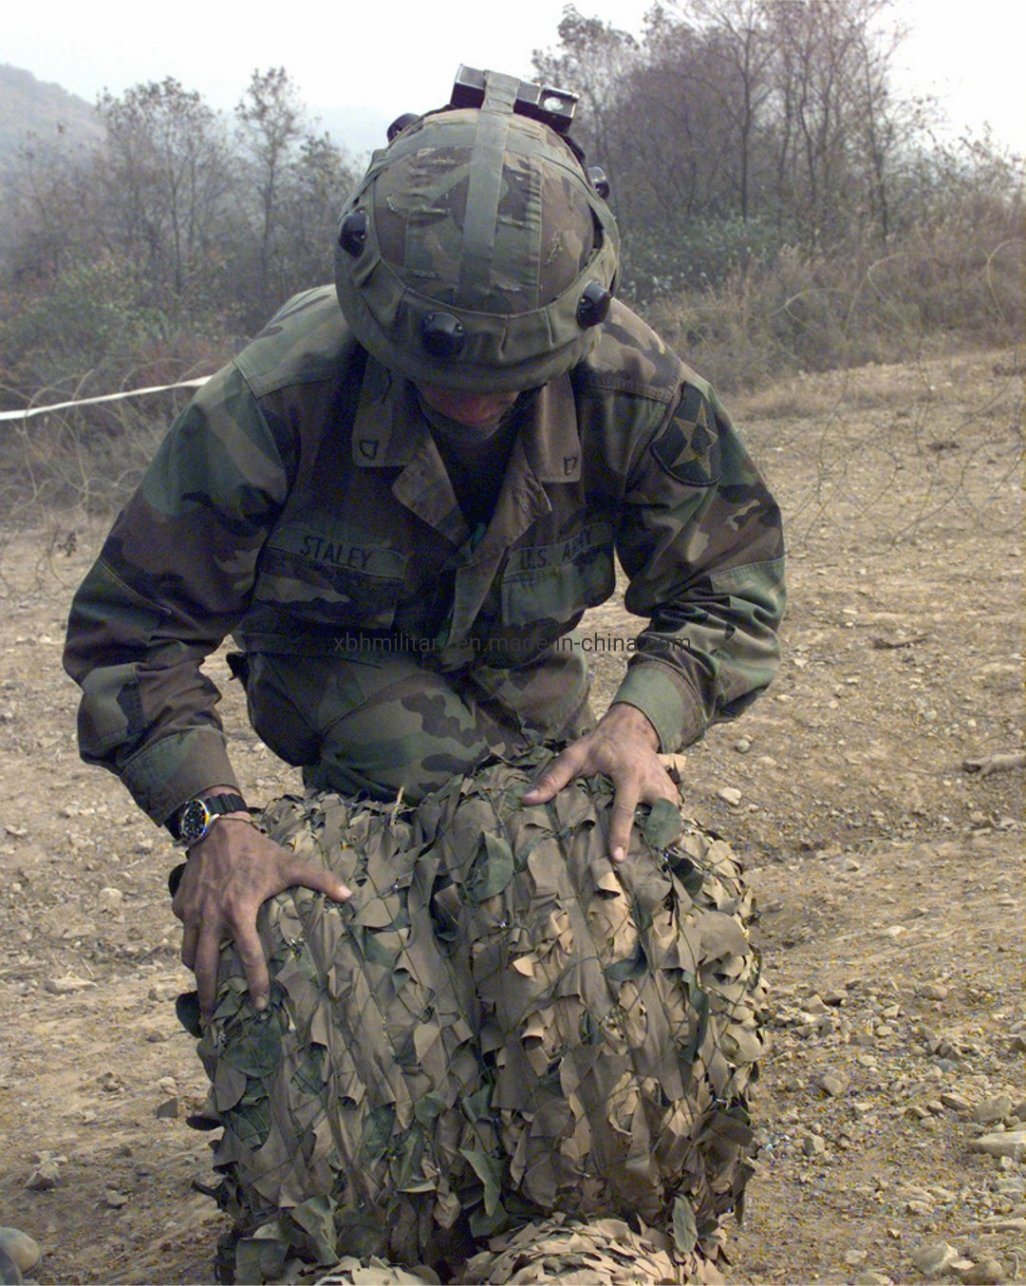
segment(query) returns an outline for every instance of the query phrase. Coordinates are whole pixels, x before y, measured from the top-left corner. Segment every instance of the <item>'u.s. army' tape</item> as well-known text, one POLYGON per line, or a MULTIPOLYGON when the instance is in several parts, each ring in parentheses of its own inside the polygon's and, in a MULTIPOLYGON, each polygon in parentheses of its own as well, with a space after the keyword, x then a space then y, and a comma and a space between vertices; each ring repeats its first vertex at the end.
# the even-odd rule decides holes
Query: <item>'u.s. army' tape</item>
POLYGON ((209 380, 210 376, 166 385, 127 390, 116 393, 72 400, 43 406, 35 406, 17 410, 0 411, 0 421, 9 420, 23 420, 40 415, 85 406, 128 399, 165 391, 186 388, 199 388, 209 380))

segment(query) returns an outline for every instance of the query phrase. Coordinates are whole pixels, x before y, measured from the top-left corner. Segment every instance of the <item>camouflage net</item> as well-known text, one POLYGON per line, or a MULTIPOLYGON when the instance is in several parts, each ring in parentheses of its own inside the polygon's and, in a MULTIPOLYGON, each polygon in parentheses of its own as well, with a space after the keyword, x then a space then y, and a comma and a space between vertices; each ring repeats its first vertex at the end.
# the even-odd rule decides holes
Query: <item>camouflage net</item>
POLYGON ((252 1010, 235 948, 224 948, 215 1018, 198 1047, 212 1086, 204 1123, 225 1127, 214 1149, 219 1201, 237 1225, 227 1269, 239 1281, 307 1280, 309 1272, 337 1265, 328 1281, 513 1281, 543 1280, 559 1270, 589 1281, 719 1280, 723 1215, 741 1210, 753 1146, 745 1093, 765 1044, 760 1024, 765 990, 745 927, 752 909, 730 846, 687 822, 667 802, 640 811, 628 860, 615 868, 606 857, 611 793, 603 779, 573 784, 548 805, 525 807, 519 801, 543 756, 539 752, 512 763, 493 763, 413 807, 348 801, 332 795, 280 799, 266 811, 263 822, 277 841, 326 862, 355 892, 344 905, 297 887, 266 903, 259 923, 272 974, 271 1004, 261 1015, 252 1010))

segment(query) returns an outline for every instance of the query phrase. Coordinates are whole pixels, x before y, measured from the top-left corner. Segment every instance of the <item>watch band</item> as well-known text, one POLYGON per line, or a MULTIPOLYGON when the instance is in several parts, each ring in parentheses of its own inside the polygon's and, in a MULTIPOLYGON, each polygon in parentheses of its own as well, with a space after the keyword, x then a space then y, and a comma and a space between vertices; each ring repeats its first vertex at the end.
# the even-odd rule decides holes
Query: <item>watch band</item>
POLYGON ((211 823, 223 814, 237 812, 248 812, 248 807, 243 797, 235 793, 224 793, 203 797, 197 797, 186 802, 168 821, 167 826, 176 842, 185 845, 198 843, 206 835, 211 823))

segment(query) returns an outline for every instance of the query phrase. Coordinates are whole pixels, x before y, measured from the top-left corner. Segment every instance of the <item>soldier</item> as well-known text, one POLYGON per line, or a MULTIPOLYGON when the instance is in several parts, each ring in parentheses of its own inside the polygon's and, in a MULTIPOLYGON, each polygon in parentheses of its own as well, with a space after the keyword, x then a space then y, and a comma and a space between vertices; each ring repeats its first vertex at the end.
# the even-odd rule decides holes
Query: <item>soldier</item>
POLYGON ((340 218, 335 285, 296 296, 179 416, 74 599, 64 664, 83 689, 79 726, 82 756, 117 773, 143 809, 190 851, 173 907, 184 926, 182 959, 196 974, 202 1011, 212 1009, 220 943, 234 937, 256 1007, 267 1004, 268 978, 255 922, 262 901, 297 883, 343 900, 350 892, 330 873, 274 845, 251 821, 230 765, 203 660, 231 632, 254 729, 317 790, 414 799, 488 758, 546 740, 569 742, 526 798, 542 803, 577 776, 608 773, 616 792, 610 856, 624 857, 636 804, 678 794, 657 756, 698 740, 712 721, 734 717, 770 682, 777 660, 776 631, 784 604, 780 514, 714 394, 634 313, 613 298, 618 260, 618 228, 565 131, 566 99, 495 73, 471 75, 448 108, 408 121, 375 157, 340 218), (611 706, 592 727, 586 659, 571 637, 584 611, 614 593, 614 553, 628 575, 626 608, 646 620, 611 706))

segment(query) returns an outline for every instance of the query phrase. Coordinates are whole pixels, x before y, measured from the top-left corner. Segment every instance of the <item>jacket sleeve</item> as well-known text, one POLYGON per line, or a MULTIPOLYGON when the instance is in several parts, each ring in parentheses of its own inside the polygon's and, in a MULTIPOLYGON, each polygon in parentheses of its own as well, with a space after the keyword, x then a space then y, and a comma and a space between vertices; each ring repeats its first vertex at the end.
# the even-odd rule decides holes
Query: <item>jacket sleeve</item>
POLYGON ((735 717, 770 683, 779 662, 778 629, 785 605, 784 554, 780 510, 712 391, 687 382, 678 401, 637 458, 628 481, 616 549, 629 581, 624 603, 630 612, 649 618, 614 700, 637 706, 656 728, 664 753, 701 739, 710 723, 735 717))
POLYGON ((235 366, 229 366, 212 378, 172 426, 137 491, 119 517, 72 603, 64 660, 65 667, 82 689, 78 726, 81 757, 117 773, 142 809, 161 824, 189 797, 213 785, 236 785, 215 707, 220 695, 200 667, 244 613, 251 594, 256 562, 268 530, 287 493, 289 435, 285 427, 264 414, 235 366))

